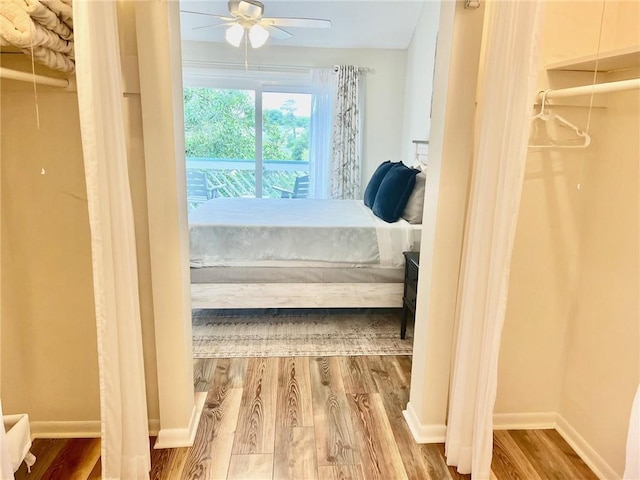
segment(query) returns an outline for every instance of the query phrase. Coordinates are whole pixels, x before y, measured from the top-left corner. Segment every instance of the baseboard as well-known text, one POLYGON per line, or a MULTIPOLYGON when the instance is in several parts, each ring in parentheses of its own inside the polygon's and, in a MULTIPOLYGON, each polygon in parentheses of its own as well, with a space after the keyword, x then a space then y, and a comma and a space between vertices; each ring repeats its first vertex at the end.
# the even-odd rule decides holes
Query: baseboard
POLYGON ((514 430, 537 429, 552 429, 556 427, 557 412, 535 412, 533 413, 515 413, 493 414, 493 430, 514 430))
POLYGON ((32 439, 39 438, 97 438, 101 437, 101 421, 31 421, 30 424, 31 435, 32 439))
POLYGON ((195 394, 195 400, 188 428, 180 428, 164 429, 160 428, 156 441, 154 445, 154 449, 176 448, 183 447, 188 447, 192 446, 194 441, 201 415, 208 392, 199 392, 195 394))
MULTIPOLYGON (((493 426, 494 430, 513 430, 536 429, 552 429, 556 427, 556 420, 557 414, 554 412, 540 412, 536 413, 498 414, 493 414, 493 426)), ((421 425, 410 402, 403 414, 412 433, 415 440, 419 443, 439 443, 444 442, 446 434, 446 425, 421 425)))
MULTIPOLYGON (((41 421, 30 422, 31 439, 42 438, 97 438, 101 437, 101 421, 67 421, 63 422, 41 421)), ((158 436, 160 421, 156 419, 149 419, 149 436, 158 436)))
MULTIPOLYGON (((493 415, 494 430, 550 429, 556 429, 578 455, 589 467, 600 480, 609 480, 621 477, 569 423, 563 416, 555 412, 536 412, 534 413, 497 414, 493 415)), ((416 443, 441 443, 445 441, 446 431, 446 425, 421 425, 410 402, 403 414, 416 443)))
POLYGON ((556 421, 556 430, 574 450, 596 475, 600 480, 608 480, 620 478, 620 476, 589 444, 569 423, 562 415, 557 414, 556 421))
POLYGON ((402 412, 416 443, 442 443, 445 441, 446 431, 446 425, 424 425, 420 423, 411 403, 409 402, 406 409, 402 412))

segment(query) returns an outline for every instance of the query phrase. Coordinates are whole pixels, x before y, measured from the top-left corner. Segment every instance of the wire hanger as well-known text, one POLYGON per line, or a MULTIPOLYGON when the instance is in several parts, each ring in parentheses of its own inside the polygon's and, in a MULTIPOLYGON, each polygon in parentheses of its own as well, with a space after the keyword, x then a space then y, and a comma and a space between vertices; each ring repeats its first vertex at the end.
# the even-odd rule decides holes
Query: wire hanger
POLYGON ((589 146, 591 142, 591 138, 589 134, 581 130, 576 126, 556 113, 545 112, 546 101, 546 97, 550 90, 544 90, 542 93, 541 108, 540 112, 532 118, 532 122, 538 119, 547 122, 555 120, 556 121, 563 126, 571 128, 575 132, 577 136, 583 138, 583 143, 578 145, 560 145, 556 144, 540 145, 527 145, 531 148, 545 148, 566 149, 585 148, 589 146))

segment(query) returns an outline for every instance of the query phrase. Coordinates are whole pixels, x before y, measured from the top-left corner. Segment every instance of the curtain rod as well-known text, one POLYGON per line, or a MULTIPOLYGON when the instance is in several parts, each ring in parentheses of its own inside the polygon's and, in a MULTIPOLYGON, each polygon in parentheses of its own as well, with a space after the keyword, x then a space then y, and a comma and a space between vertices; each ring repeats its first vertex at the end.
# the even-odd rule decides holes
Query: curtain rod
MULTIPOLYGON (((640 78, 619 81, 603 83, 592 85, 586 85, 555 90, 551 89, 546 91, 546 99, 562 98, 575 96, 614 92, 636 89, 640 89, 640 78)), ((541 100, 545 91, 538 92, 538 99, 541 100)))
POLYGON ((28 82, 35 82, 39 84, 64 88, 69 86, 70 84, 69 80, 34 74, 28 72, 18 71, 3 67, 0 67, 0 78, 28 82))
POLYGON ((189 68, 211 68, 235 70, 262 70, 266 71, 270 70, 287 71, 294 71, 307 72, 316 67, 309 66, 287 65, 249 64, 246 68, 244 64, 231 62, 215 62, 203 61, 183 60, 183 66, 189 68))
MULTIPOLYGON (((266 70, 291 71, 308 72, 315 68, 325 68, 319 66, 297 65, 280 65, 258 64, 249 64, 246 68, 244 64, 229 62, 213 62, 205 61, 183 60, 183 66, 189 68, 210 68, 247 70, 266 70)), ((359 70, 362 73, 367 73, 372 72, 372 69, 365 67, 360 67, 359 70)), ((337 71, 338 65, 332 65, 333 71, 337 71)))
MULTIPOLYGON (((361 73, 368 73, 372 71, 370 68, 366 67, 358 67, 358 72, 361 73)), ((334 72, 337 72, 340 65, 334 65, 333 68, 334 72)))

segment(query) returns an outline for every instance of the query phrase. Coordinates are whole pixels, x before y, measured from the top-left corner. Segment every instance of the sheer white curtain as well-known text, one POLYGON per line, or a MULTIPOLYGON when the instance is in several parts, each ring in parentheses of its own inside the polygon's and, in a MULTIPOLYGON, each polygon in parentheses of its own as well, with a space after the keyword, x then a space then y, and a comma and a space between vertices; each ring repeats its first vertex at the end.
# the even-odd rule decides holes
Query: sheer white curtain
MULTIPOLYGON (((4 425, 0 425, 0 480, 13 480, 14 478, 11 458, 7 441, 4 425)), ((3 415, 1 400, 0 403, 0 420, 3 415)))
POLYGON ((74 0, 73 4, 75 33, 75 48, 77 87, 91 235, 94 291, 98 338, 102 435, 102 479, 145 479, 149 477, 150 463, 148 424, 144 375, 133 216, 128 174, 118 33, 115 1, 74 0))
POLYGON ((486 3, 485 23, 483 33, 483 72, 478 93, 479 107, 476 125, 476 150, 462 272, 458 332, 451 385, 446 440, 446 456, 448 464, 457 466, 460 473, 471 473, 474 479, 489 479, 493 441, 492 418, 497 386, 497 366, 501 334, 506 304, 510 261, 525 167, 530 119, 534 98, 539 49, 541 2, 533 0, 520 2, 495 1, 486 3))
POLYGON ((334 110, 333 144, 332 149, 330 187, 331 198, 340 199, 355 199, 360 197, 361 165, 361 128, 360 69, 356 66, 336 66, 336 98, 334 110))
POLYGON ((629 425, 627 440, 626 455, 625 469, 623 477, 624 480, 640 479, 640 385, 639 385, 634 398, 631 411, 629 425))
POLYGON ((329 174, 332 145, 333 119, 333 109, 335 90, 335 79, 332 68, 312 69, 312 105, 310 122, 309 145, 309 161, 311 198, 329 198, 329 174))

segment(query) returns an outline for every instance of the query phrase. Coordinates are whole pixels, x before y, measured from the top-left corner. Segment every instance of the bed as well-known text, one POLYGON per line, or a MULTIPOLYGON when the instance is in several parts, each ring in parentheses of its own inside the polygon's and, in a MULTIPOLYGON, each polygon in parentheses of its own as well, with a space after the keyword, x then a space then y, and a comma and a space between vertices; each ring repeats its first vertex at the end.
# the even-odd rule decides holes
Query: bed
POLYGON ((189 225, 191 258, 192 308, 227 308, 402 307, 404 251, 419 251, 421 225, 412 225, 402 219, 391 224, 378 219, 360 200, 217 198, 205 202, 189 213, 189 225))

